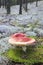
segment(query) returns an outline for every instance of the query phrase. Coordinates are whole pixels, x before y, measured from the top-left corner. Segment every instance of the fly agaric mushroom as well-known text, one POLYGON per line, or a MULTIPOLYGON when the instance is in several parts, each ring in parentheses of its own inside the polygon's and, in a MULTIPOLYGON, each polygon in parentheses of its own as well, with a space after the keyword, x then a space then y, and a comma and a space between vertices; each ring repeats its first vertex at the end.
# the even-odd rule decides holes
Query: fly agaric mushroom
POLYGON ((27 38, 25 34, 22 33, 17 33, 10 36, 10 38, 9 38, 9 43, 11 43, 12 45, 19 46, 23 47, 23 51, 25 47, 25 50, 26 50, 26 46, 28 46, 28 45, 34 45, 35 39, 32 38, 28 38, 28 37, 27 38), (24 47, 23 46, 24 46, 24 47))

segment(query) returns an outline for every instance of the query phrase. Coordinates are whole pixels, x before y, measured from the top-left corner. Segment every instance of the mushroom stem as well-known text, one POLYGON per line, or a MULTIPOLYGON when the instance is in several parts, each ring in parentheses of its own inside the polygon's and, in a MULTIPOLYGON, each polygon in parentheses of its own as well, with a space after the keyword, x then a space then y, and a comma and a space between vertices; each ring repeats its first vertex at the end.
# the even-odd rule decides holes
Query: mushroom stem
POLYGON ((25 53, 27 48, 26 46, 23 46, 22 49, 25 53))

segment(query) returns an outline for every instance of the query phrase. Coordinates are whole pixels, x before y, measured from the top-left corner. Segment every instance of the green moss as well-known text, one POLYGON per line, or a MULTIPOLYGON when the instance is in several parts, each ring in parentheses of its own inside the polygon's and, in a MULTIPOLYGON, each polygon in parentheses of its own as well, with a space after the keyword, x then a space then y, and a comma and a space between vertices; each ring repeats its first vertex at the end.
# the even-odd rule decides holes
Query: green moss
POLYGON ((8 58, 16 62, 28 63, 27 64, 27 65, 40 62, 43 62, 43 46, 39 46, 41 45, 37 46, 36 48, 31 47, 31 46, 27 48, 27 50, 25 54, 21 49, 21 48, 12 49, 8 50, 5 54, 8 58))

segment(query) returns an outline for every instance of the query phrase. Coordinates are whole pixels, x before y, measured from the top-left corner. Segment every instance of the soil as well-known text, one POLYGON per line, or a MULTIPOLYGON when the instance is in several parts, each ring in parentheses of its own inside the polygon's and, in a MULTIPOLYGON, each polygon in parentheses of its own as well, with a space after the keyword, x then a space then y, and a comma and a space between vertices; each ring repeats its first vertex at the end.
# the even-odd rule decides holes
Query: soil
POLYGON ((34 63, 36 64, 32 64, 35 65, 43 65, 43 63, 34 63))
POLYGON ((24 65, 24 63, 17 62, 11 61, 9 61, 7 65, 24 65))

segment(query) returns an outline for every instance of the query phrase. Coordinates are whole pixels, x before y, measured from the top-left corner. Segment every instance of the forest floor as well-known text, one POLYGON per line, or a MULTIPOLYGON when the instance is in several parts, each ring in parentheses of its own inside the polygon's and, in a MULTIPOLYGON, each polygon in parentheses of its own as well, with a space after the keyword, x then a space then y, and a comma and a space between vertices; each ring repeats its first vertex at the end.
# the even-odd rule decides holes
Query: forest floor
MULTIPOLYGON (((11 8, 11 14, 10 15, 6 15, 6 9, 2 7, 0 8, 0 65, 6 65, 8 61, 8 59, 4 56, 1 55, 1 54, 5 52, 10 48, 12 47, 8 42, 9 36, 14 33, 19 32, 23 32, 28 36, 37 36, 42 37, 43 40, 43 1, 39 1, 41 2, 38 2, 38 7, 36 7, 36 2, 30 4, 29 2, 28 6, 28 10, 26 13, 23 7, 22 8, 22 15, 19 15, 19 5, 13 6, 11 8)), ((40 43, 43 44, 43 41, 40 43)))

